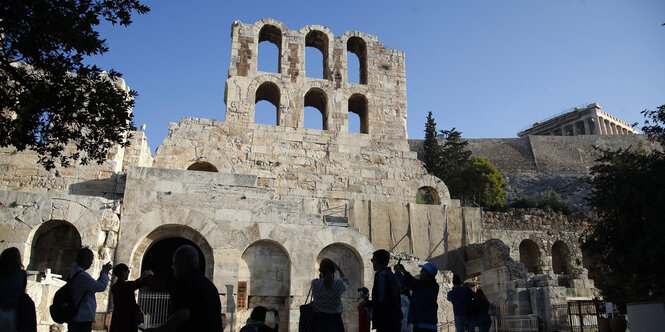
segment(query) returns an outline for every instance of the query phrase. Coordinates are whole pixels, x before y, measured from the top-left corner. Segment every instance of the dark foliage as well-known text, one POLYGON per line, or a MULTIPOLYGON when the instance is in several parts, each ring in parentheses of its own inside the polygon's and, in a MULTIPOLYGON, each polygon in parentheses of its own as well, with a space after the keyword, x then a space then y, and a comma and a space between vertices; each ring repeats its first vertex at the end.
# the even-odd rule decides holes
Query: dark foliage
POLYGON ((543 192, 537 193, 531 196, 519 196, 508 204, 507 208, 526 209, 533 208, 561 212, 569 216, 573 211, 571 203, 558 194, 558 193, 550 188, 543 192))
POLYGON ((425 138, 423 143, 424 155, 424 165, 427 171, 432 174, 437 175, 439 172, 439 168, 441 157, 441 149, 439 143, 437 139, 437 134, 436 123, 432 115, 431 110, 428 114, 427 120, 425 128, 425 138))
MULTIPOLYGON (((592 195, 588 200, 599 217, 583 235, 583 248, 599 260, 600 272, 596 278, 596 284, 606 297, 618 299, 636 299, 661 298, 665 297, 665 244, 663 237, 665 226, 663 219, 665 212, 665 155, 659 151, 630 150, 605 151, 591 170, 592 195)), ((652 138, 662 143, 665 139, 663 128, 665 116, 665 107, 661 106, 655 111, 642 112, 648 119, 643 131, 652 135, 652 138)))
POLYGON ((77 160, 84 164, 91 160, 102 163, 107 155, 108 149, 115 144, 127 145, 125 132, 133 127, 130 111, 137 92, 117 88, 113 80, 122 75, 110 69, 107 74, 96 66, 84 64, 84 57, 106 53, 108 48, 95 29, 102 20, 126 26, 132 23, 131 17, 133 12, 141 14, 148 12, 149 8, 140 4, 138 0, 56 0, 13 0, 3 1, 0 7, 0 79, 0 147, 14 146, 17 150, 32 149, 39 153, 41 162, 48 170, 58 163, 65 165, 77 160), (69 143, 76 147, 76 151, 64 150, 69 143))

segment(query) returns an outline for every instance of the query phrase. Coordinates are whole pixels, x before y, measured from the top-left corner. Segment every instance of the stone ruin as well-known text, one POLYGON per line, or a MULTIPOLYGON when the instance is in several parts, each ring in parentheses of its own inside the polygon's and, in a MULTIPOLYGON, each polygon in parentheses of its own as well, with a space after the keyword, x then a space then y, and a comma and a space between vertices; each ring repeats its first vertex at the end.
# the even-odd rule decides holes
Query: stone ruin
MULTIPOLYGON (((230 331, 238 331, 257 304, 279 309, 281 331, 297 331, 299 305, 305 301, 310 281, 318 275, 317 263, 327 256, 340 264, 352 283, 343 297, 346 330, 357 330, 356 287, 372 287, 373 273, 370 260, 373 250, 384 248, 405 259, 407 269, 417 273, 417 263, 430 260, 440 267, 440 330, 454 330, 451 304, 444 299, 454 272, 481 284, 493 302, 510 307, 510 314, 537 314, 548 329, 548 305, 574 298, 590 298, 596 295, 582 263, 577 240, 581 227, 558 227, 565 223, 559 215, 541 216, 537 225, 524 215, 493 214, 476 207, 464 207, 451 198, 443 181, 428 174, 409 146, 406 130, 407 109, 404 52, 386 48, 375 36, 353 31, 336 36, 327 28, 316 24, 292 31, 276 20, 264 19, 251 24, 232 23, 232 53, 225 93, 226 113, 225 121, 185 118, 170 125, 168 136, 152 156, 143 131, 132 132, 131 146, 113 148, 104 164, 57 167, 49 172, 39 166, 34 152, 0 148, 0 250, 14 245, 21 250, 26 268, 31 271, 29 290, 38 307, 40 332, 53 327, 47 309, 53 294, 73 267, 74 253, 81 245, 92 248, 99 256, 89 273, 98 274, 104 261, 122 262, 134 267, 129 278, 137 278, 143 268, 156 270, 155 283, 140 293, 168 291, 171 253, 181 244, 192 244, 200 251, 202 272, 217 286, 230 331), (278 72, 257 71, 258 43, 271 42, 278 48, 278 72), (323 55, 323 79, 310 78, 305 71, 305 47, 316 47, 323 55), (263 99, 273 104, 277 126, 255 123, 255 104, 263 99), (320 110, 322 130, 304 128, 304 108, 310 106, 320 110), (360 66, 358 83, 348 83, 347 56, 357 56, 360 66), (353 113, 361 120, 357 133, 349 131, 349 113, 353 113), (426 195, 433 204, 417 204, 417 195, 426 195)), ((112 311, 109 292, 97 294, 98 312, 112 311)), ((104 317, 100 314, 94 328, 104 330, 104 317)))

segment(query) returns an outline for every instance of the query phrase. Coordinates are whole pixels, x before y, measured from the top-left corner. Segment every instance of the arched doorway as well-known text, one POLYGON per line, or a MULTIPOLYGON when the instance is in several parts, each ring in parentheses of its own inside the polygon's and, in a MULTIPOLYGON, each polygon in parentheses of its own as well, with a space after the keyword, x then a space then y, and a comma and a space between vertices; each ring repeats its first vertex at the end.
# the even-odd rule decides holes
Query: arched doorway
POLYGON ((542 270, 540 264, 540 251, 537 244, 533 240, 526 239, 521 242, 519 246, 520 262, 524 264, 528 272, 531 272, 537 274, 541 274, 542 270))
POLYGON ((553 270, 555 274, 570 274, 569 251, 570 253, 568 246, 564 242, 559 240, 554 243, 552 247, 552 264, 553 270))
POLYGON ((215 166, 208 162, 203 161, 199 161, 194 163, 187 168, 187 170, 198 171, 214 172, 218 172, 217 168, 215 166))
MULTIPOLYGON (((289 324, 290 278, 290 259, 284 248, 278 243, 267 240, 260 240, 250 245, 243 253, 239 268, 238 279, 238 289, 246 288, 246 295, 238 291, 237 303, 238 315, 237 323, 241 324, 245 322, 254 307, 259 306, 277 309, 280 317, 280 331, 287 331, 289 324)), ((267 317, 269 324, 272 317, 267 317)))
POLYGON ((33 238, 30 252, 30 261, 28 266, 28 270, 43 271, 49 267, 53 273, 62 275, 62 279, 67 279, 75 264, 77 251, 81 248, 81 237, 78 231, 71 223, 61 220, 51 220, 42 224, 37 230, 33 238))
POLYGON ((143 257, 141 267, 141 271, 148 270, 153 270, 154 274, 152 282, 146 288, 147 291, 156 292, 168 292, 173 289, 175 281, 175 277, 173 273, 172 262, 172 257, 175 251, 181 246, 186 245, 190 245, 197 249, 199 256, 199 271, 205 271, 206 265, 204 254, 200 248, 193 242, 187 239, 178 237, 170 237, 154 242, 147 250, 143 257))
MULTIPOLYGON (((338 243, 334 243, 322 249, 317 258, 316 275, 318 275, 318 265, 324 258, 328 258, 337 263, 345 274, 349 281, 350 285, 346 291, 342 295, 342 301, 343 309, 342 318, 347 331, 358 331, 357 296, 357 289, 364 286, 363 273, 363 266, 362 261, 358 253, 346 244, 338 243)), ((335 277, 338 278, 337 272, 335 277)))

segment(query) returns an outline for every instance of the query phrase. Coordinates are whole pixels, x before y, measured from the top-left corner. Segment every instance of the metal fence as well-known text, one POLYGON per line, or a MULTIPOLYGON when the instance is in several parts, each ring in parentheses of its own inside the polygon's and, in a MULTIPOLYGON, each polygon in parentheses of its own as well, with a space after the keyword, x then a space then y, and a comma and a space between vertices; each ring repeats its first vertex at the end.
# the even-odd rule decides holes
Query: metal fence
POLYGON ((572 301, 565 304, 557 305, 552 306, 552 331, 568 331, 573 332, 578 331, 583 332, 594 331, 598 331, 598 317, 604 315, 604 301, 572 301))
POLYGON ((144 326, 147 328, 159 326, 167 321, 170 302, 170 293, 152 292, 139 292, 138 303, 142 309, 144 316, 144 326))

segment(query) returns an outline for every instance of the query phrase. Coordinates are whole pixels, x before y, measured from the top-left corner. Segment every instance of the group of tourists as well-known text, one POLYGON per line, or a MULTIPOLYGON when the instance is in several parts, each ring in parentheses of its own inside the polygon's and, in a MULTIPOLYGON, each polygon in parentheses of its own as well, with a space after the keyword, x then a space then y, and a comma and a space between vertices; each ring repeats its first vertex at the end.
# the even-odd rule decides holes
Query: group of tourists
MULTIPOLYGON (((390 254, 387 250, 377 250, 372 255, 371 262, 375 272, 371 296, 367 288, 358 288, 358 331, 366 332, 373 328, 379 332, 416 332, 437 330, 437 319, 439 286, 435 278, 439 268, 431 262, 419 266, 421 270, 417 276, 412 276, 399 261, 392 270, 389 266, 390 254)), ((70 332, 90 332, 95 319, 96 305, 95 293, 104 291, 109 281, 108 273, 112 270, 116 280, 111 289, 114 309, 110 324, 109 332, 137 332, 143 321, 143 314, 135 299, 135 290, 150 284, 154 273, 147 269, 137 280, 129 281, 130 268, 125 264, 119 264, 114 267, 109 263, 102 266, 99 277, 95 279, 86 272, 92 265, 95 255, 89 248, 83 248, 77 252, 76 264, 62 290, 66 289, 75 309, 66 320, 70 332)), ((161 332, 182 331, 222 331, 221 306, 217 289, 198 269, 199 259, 197 250, 193 246, 185 245, 178 248, 173 255, 173 270, 177 282, 171 292, 171 309, 167 320, 162 326, 140 330, 161 332)), ((36 331, 36 317, 34 303, 26 293, 27 274, 22 265, 19 249, 9 247, 0 254, 0 331, 36 331)), ((344 325, 342 319, 342 294, 346 292, 350 284, 340 266, 330 259, 324 258, 319 265, 319 278, 311 281, 310 292, 312 296, 310 330, 314 332, 344 332, 344 325)), ((453 305, 455 327, 458 332, 476 331, 476 327, 482 332, 488 331, 491 323, 488 313, 490 305, 482 290, 475 291, 463 284, 456 274, 453 279, 453 289, 448 292, 447 298, 453 305)), ((279 315, 276 309, 256 305, 241 332, 278 332, 279 315), (274 312, 275 324, 266 325, 267 312, 274 312)), ((50 310, 53 317, 56 304, 56 299, 50 310)))

